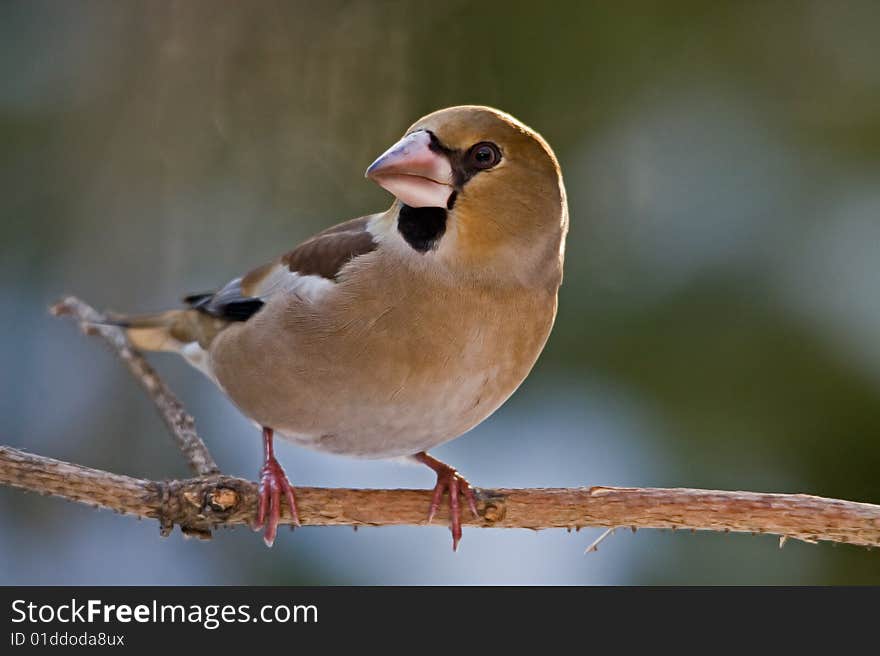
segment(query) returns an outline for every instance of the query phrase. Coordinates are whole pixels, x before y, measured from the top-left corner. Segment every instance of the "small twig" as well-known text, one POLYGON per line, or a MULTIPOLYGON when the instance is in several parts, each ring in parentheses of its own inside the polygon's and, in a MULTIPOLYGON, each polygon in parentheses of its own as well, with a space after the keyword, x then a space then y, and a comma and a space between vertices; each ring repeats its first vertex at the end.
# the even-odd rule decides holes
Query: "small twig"
POLYGON ((78 322, 83 333, 100 337, 103 341, 125 365, 129 371, 151 398, 170 433, 196 475, 205 476, 218 474, 220 470, 204 443, 195 431, 195 421, 185 410, 182 404, 146 360, 130 346, 122 329, 104 322, 106 318, 84 302, 73 296, 68 296, 53 305, 49 311, 56 316, 68 316, 78 322))
POLYGON ((608 537, 615 532, 615 528, 612 527, 603 532, 598 538, 585 549, 584 554, 598 551, 598 545, 608 537))

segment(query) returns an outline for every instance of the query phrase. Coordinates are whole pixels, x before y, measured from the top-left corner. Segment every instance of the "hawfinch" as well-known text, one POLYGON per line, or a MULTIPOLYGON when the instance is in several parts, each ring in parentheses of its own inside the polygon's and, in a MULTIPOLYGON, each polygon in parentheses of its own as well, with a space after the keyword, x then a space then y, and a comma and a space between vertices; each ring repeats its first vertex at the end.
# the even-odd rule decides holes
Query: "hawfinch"
POLYGON ((257 526, 269 546, 274 541, 285 496, 295 524, 299 523, 293 488, 273 452, 274 433, 307 448, 364 458, 411 458, 430 467, 438 475, 428 516, 430 522, 448 490, 454 550, 461 537, 460 498, 476 513, 474 488, 455 470, 425 452, 463 434, 491 415, 525 379, 543 348, 555 319, 568 221, 566 195, 558 162, 545 139, 508 114, 483 106, 459 106, 437 111, 418 120, 399 140, 369 166, 365 175, 396 197, 389 209, 329 227, 275 260, 233 280, 215 292, 186 296, 186 307, 154 315, 119 318, 134 346, 147 351, 175 351, 213 380, 245 415, 262 427, 264 460, 260 478, 257 526))

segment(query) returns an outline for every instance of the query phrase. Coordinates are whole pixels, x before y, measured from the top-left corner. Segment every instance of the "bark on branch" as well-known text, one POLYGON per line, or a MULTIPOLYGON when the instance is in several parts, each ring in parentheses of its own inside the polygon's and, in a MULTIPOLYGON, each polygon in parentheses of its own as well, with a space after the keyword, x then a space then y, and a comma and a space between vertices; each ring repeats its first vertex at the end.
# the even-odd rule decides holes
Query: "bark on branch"
MULTIPOLYGON (((792 537, 809 542, 830 541, 865 546, 880 546, 880 506, 805 495, 703 490, 680 488, 639 488, 593 487, 564 489, 478 489, 479 519, 463 514, 464 525, 503 528, 552 528, 615 527, 706 530, 778 534, 784 540, 792 537)), ((68 297, 52 308, 55 314, 73 315, 89 333, 103 337, 150 396, 198 477, 184 480, 150 481, 101 471, 0 446, 0 484, 59 497, 159 521, 162 533, 167 535, 177 523, 186 534, 208 538, 215 527, 250 524, 257 513, 257 484, 243 479, 221 475, 188 414, 146 361, 128 346, 121 329, 96 323, 104 318, 80 300, 68 297)), ((296 488, 300 519, 304 525, 336 525, 365 526, 423 524, 432 493, 425 490, 370 490, 310 488, 296 488)), ((437 516, 438 523, 449 519, 444 509, 437 516)), ((292 523, 285 506, 282 523, 292 523)))

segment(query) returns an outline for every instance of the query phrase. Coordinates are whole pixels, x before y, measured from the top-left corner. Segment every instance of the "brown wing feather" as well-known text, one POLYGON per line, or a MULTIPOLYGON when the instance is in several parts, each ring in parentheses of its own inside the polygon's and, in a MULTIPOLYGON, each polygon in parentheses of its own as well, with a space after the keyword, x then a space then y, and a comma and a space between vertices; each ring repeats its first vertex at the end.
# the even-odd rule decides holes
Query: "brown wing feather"
POLYGON ((254 297, 262 296, 268 288, 273 287, 280 272, 292 272, 301 275, 317 275, 333 281, 344 265, 357 256, 371 252, 376 246, 372 236, 367 230, 368 217, 361 217, 330 227, 308 239, 294 249, 275 260, 251 271, 241 279, 240 288, 243 294, 254 297))
POLYGON ((305 275, 319 275, 333 281, 344 265, 354 258, 374 250, 376 246, 372 236, 367 230, 367 217, 362 217, 329 228, 304 242, 292 251, 282 256, 281 261, 290 271, 305 275))

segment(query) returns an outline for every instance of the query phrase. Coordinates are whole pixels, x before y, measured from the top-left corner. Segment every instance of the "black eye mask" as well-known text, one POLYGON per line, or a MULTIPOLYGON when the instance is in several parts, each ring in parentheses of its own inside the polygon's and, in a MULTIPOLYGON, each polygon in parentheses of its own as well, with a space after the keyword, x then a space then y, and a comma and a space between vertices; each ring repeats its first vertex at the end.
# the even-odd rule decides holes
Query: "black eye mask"
MULTIPOLYGON (((452 167, 454 184, 457 190, 462 188, 472 177, 482 171, 490 169, 497 165, 502 159, 501 149, 496 144, 486 141, 478 142, 465 151, 449 148, 441 143, 433 132, 427 131, 431 138, 430 149, 434 152, 442 154, 448 158, 452 167)), ((451 205, 454 205, 454 199, 451 195, 447 208, 451 209, 451 205)))

